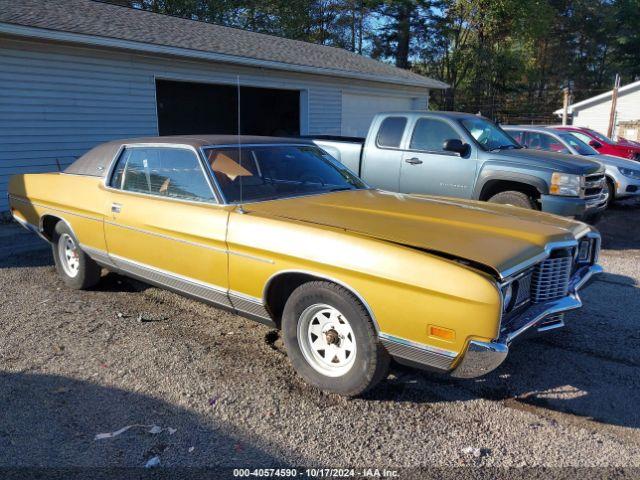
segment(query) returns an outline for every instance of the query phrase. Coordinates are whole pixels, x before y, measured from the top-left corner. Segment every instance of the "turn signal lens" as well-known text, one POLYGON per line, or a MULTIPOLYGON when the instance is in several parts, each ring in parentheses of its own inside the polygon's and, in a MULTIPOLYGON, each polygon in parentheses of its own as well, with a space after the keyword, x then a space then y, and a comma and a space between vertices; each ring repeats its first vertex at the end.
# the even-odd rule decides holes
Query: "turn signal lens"
POLYGON ((443 340, 447 341, 451 341, 455 340, 455 331, 442 327, 431 325, 429 327, 429 336, 443 340))

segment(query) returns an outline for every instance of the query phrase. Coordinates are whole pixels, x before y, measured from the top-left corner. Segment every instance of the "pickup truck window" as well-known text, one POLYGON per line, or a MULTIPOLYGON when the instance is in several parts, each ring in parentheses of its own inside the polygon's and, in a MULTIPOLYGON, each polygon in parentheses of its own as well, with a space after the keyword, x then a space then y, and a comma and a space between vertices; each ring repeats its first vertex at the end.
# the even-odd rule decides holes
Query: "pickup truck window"
POLYGON ((407 117, 388 117, 382 121, 376 139, 377 146, 382 147, 395 148, 399 148, 400 144, 407 122, 407 117))
POLYGON ((366 185, 340 163, 314 145, 265 145, 263 146, 243 146, 239 155, 239 147, 210 148, 205 151, 206 157, 225 198, 228 203, 267 200, 335 191, 366 188, 366 185))
POLYGON ((171 148, 141 148, 135 147, 125 149, 118 160, 111 179, 110 186, 127 191, 194 201, 215 201, 214 197, 199 161, 193 152, 185 149, 171 148))
POLYGON ((417 121, 412 134, 410 145, 410 149, 415 150, 429 151, 438 152, 443 151, 443 145, 446 140, 461 139, 457 132, 449 125, 445 122, 439 120, 427 118, 422 118, 417 121))
POLYGON ((475 118, 465 118, 460 122, 465 129, 470 133, 481 147, 487 151, 508 149, 515 148, 521 148, 506 132, 493 123, 481 117, 475 118))

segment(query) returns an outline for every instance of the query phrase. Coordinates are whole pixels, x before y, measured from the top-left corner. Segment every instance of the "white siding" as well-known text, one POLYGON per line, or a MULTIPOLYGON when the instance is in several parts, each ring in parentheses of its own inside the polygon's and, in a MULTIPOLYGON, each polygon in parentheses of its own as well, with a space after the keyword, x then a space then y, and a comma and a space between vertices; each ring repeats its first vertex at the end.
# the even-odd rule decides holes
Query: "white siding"
MULTIPOLYGON (((611 105, 611 96, 607 99, 577 108, 574 108, 573 117, 573 124, 577 126, 591 128, 604 134, 607 134, 611 105)), ((616 119, 617 123, 624 121, 631 121, 640 120, 640 85, 639 87, 620 94, 617 104, 617 114, 616 119)))
POLYGON ((109 139, 157 134, 155 78, 216 83, 235 84, 238 74, 243 85, 301 90, 301 126, 303 134, 340 134, 343 130, 342 94, 363 93, 382 96, 391 92, 397 97, 424 98, 429 94, 425 90, 411 87, 386 86, 374 83, 217 63, 131 53, 120 51, 14 39, 0 36, 0 211, 6 210, 6 186, 10 175, 21 172, 54 171, 67 165, 91 147, 109 139))
POLYGON ((409 97, 395 97, 382 94, 377 95, 344 93, 342 100, 342 135, 349 136, 359 136, 364 137, 367 133, 372 120, 377 113, 395 111, 403 111, 412 110, 415 102, 415 100, 409 97))

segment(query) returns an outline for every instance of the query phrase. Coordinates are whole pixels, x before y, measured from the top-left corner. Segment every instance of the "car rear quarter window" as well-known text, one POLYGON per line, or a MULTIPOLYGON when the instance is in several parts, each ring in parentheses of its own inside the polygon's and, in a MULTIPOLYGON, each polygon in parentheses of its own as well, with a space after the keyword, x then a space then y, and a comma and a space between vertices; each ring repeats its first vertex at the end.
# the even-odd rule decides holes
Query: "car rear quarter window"
POLYGON ((438 152, 443 151, 443 145, 446 140, 461 139, 460 136, 450 125, 443 121, 429 118, 421 118, 416 122, 411 139, 410 149, 415 150, 438 152))
POLYGON ((407 122, 407 117, 387 117, 381 123, 376 140, 377 146, 391 148, 399 148, 407 122))
POLYGON ((158 148, 132 147, 124 150, 117 163, 110 182, 111 187, 137 193, 194 201, 215 201, 214 196, 196 155, 190 150, 178 148, 158 148))

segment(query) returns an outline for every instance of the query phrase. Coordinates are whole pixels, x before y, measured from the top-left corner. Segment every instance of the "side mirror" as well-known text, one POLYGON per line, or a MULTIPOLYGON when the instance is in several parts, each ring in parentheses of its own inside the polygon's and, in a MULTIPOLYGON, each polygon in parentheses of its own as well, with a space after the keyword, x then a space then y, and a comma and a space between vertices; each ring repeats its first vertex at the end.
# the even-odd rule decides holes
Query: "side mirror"
POLYGON ((443 150, 445 151, 457 153, 462 156, 466 154, 469 148, 469 145, 464 143, 459 139, 449 139, 444 141, 443 146, 443 150))
POLYGON ((599 142, 595 140, 591 140, 588 144, 594 148, 598 149, 602 147, 603 145, 599 142))

